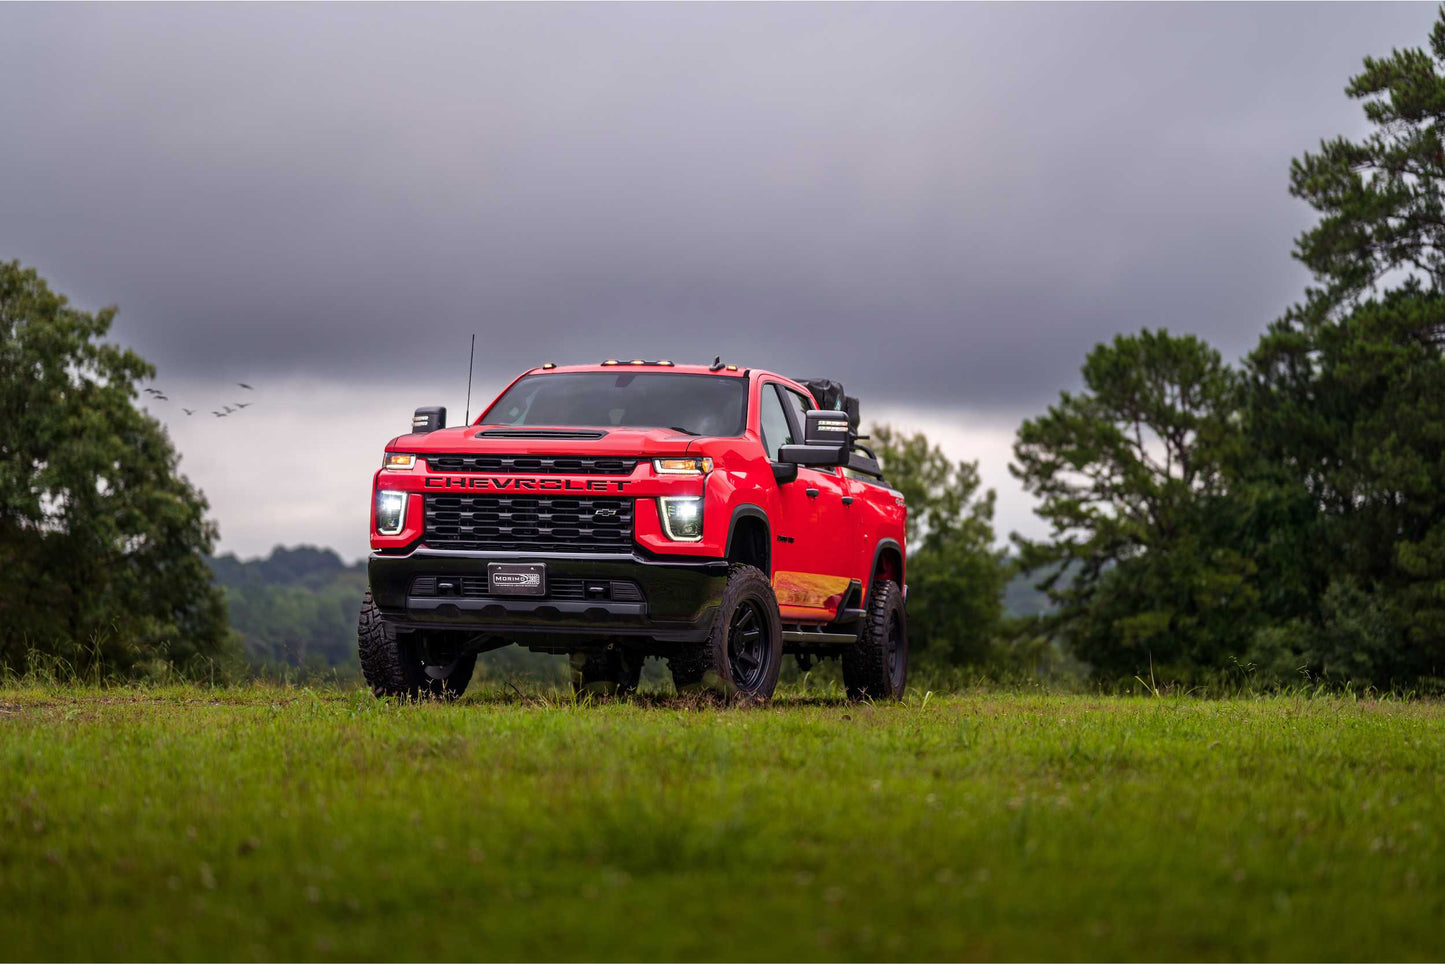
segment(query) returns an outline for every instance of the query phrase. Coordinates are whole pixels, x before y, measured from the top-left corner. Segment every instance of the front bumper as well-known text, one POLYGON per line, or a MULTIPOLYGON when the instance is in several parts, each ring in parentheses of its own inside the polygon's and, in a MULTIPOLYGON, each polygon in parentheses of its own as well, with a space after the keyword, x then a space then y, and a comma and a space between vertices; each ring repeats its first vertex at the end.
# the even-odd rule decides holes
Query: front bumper
POLYGON ((705 640, 726 582, 728 563, 723 560, 680 561, 653 559, 634 553, 606 554, 562 554, 437 550, 418 548, 406 554, 372 553, 367 566, 374 602, 388 621, 402 628, 456 629, 516 639, 538 635, 606 637, 615 636, 642 637, 665 643, 705 640), (643 601, 507 596, 417 595, 412 592, 416 577, 486 577, 488 563, 546 563, 548 579, 623 580, 638 584, 643 601))

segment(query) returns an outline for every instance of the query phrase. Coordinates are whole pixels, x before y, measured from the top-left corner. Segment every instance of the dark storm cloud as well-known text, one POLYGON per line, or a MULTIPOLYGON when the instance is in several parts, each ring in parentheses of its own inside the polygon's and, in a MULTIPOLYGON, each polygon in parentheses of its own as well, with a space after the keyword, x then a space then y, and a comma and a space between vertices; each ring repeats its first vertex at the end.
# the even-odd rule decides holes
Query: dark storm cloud
POLYGON ((1299 291, 1305 278, 1287 255, 1309 212, 1286 195, 1288 159, 1328 136, 1361 128, 1359 111, 1340 92, 1364 55, 1424 42, 1435 8, 1423 5, 1239 6, 492 6, 0 7, 0 254, 34 265, 84 304, 121 303, 119 336, 180 377, 312 375, 361 385, 382 375, 461 382, 467 332, 479 331, 479 370, 493 377, 544 360, 594 360, 613 354, 708 360, 713 354, 793 372, 837 375, 866 396, 920 404, 1028 411, 1071 380, 1091 343, 1146 324, 1200 332, 1235 357, 1299 291))

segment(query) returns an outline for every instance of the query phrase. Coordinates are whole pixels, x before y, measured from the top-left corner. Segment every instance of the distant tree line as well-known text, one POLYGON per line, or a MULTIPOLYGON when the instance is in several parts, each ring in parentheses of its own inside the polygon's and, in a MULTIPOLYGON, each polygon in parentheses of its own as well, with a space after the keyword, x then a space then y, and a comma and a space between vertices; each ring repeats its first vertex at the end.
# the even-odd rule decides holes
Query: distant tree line
POLYGON ((356 627, 360 599, 368 586, 364 563, 347 564, 332 550, 300 545, 291 549, 276 547, 267 557, 243 562, 230 553, 208 561, 224 594, 235 642, 248 665, 258 672, 284 676, 295 670, 313 674, 336 670, 348 673, 358 671, 356 627))

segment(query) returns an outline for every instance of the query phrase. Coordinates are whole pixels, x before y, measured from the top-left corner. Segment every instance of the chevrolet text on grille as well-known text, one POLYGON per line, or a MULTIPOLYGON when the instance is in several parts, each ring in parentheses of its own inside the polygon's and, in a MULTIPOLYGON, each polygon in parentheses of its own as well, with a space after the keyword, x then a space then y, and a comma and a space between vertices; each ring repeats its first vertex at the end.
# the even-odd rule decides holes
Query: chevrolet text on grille
POLYGON ((513 477, 509 478, 492 478, 477 476, 434 476, 425 478, 424 485, 429 488, 453 489, 452 488, 532 491, 589 491, 593 492, 620 491, 631 485, 632 481, 590 479, 564 479, 550 478, 534 479, 513 477))

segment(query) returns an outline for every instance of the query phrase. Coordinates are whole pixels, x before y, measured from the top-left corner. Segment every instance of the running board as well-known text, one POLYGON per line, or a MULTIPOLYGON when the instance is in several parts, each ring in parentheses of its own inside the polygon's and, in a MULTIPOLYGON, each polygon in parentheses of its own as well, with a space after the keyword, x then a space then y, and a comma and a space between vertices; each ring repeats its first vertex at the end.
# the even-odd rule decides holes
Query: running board
POLYGON ((856 642, 858 637, 856 633, 842 633, 804 630, 785 630, 782 634, 782 639, 785 644, 828 645, 850 645, 856 642))

